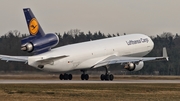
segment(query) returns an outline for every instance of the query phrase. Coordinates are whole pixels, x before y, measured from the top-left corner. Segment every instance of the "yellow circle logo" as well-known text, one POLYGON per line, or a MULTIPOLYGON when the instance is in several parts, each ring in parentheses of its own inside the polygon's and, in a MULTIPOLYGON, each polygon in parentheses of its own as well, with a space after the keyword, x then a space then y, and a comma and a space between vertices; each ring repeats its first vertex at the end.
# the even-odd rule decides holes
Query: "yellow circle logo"
POLYGON ((36 35, 39 29, 39 26, 37 20, 34 18, 30 21, 29 26, 29 30, 31 35, 36 35))

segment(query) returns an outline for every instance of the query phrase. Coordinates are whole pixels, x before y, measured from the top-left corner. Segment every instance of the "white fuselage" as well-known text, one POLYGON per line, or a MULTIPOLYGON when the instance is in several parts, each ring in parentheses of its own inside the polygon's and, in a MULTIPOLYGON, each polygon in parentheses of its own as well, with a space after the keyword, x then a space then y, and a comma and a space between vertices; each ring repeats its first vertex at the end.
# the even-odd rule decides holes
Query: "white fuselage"
POLYGON ((38 68, 38 65, 43 64, 43 63, 36 62, 36 60, 44 57, 61 56, 65 55, 69 56, 61 59, 58 59, 49 64, 45 64, 43 69, 42 70, 50 71, 55 72, 64 72, 73 70, 78 69, 86 69, 90 68, 97 63, 108 57, 113 55, 120 56, 126 56, 135 57, 133 56, 140 57, 144 56, 147 54, 153 49, 154 45, 153 41, 148 36, 141 34, 129 34, 131 35, 127 35, 109 38, 85 42, 74 44, 64 46, 52 49, 51 51, 37 55, 28 57, 28 64, 34 67, 38 68))

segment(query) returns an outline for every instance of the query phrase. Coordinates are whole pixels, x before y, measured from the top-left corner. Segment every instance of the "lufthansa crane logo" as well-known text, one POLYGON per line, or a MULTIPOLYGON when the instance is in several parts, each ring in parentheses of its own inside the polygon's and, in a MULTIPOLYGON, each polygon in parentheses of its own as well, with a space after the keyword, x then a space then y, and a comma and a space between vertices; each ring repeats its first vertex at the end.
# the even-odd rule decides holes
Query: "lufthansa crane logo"
POLYGON ((39 26, 37 20, 34 18, 30 21, 29 26, 29 30, 31 35, 36 35, 39 29, 39 26))

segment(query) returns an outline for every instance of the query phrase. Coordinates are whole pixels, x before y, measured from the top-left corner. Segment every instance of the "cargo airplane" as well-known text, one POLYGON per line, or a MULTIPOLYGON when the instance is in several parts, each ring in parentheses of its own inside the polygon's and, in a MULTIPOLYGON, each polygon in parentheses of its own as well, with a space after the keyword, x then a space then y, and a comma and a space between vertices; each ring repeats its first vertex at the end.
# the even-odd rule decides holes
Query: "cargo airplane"
POLYGON ((16 56, 0 55, 0 60, 11 61, 24 62, 31 66, 41 70, 52 72, 57 72, 62 73, 58 76, 60 80, 70 80, 73 78, 72 74, 68 74, 69 71, 76 70, 82 70, 81 80, 88 80, 89 76, 86 72, 87 69, 92 69, 100 67, 105 67, 105 74, 101 74, 100 79, 103 80, 114 80, 114 75, 109 73, 108 68, 113 64, 120 64, 124 66, 124 68, 130 71, 137 71, 142 69, 145 61, 160 60, 168 60, 166 48, 163 48, 163 56, 159 57, 143 57, 153 50, 154 44, 150 37, 143 34, 137 34, 139 33, 115 37, 96 40, 85 42, 67 45, 56 48, 53 48, 59 43, 59 39, 56 34, 52 33, 45 34, 39 23, 32 12, 30 8, 24 8, 23 10, 27 24, 30 34, 29 36, 21 40, 21 50, 34 53, 34 56, 16 56))

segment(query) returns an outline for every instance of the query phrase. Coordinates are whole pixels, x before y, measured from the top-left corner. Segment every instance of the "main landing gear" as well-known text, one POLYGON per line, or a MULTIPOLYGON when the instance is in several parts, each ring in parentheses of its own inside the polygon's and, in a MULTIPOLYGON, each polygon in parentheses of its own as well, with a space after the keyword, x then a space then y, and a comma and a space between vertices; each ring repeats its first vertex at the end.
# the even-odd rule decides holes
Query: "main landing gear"
POLYGON ((85 74, 86 71, 85 70, 81 70, 82 73, 83 71, 83 74, 81 76, 81 80, 88 80, 89 79, 89 75, 87 74, 85 74))
POLYGON ((105 74, 101 74, 100 79, 101 77, 102 82, 103 80, 110 81, 108 80, 113 81, 114 77, 112 73, 111 75, 108 70, 109 67, 107 66, 105 66, 106 72, 105 74))
MULTIPOLYGON (((108 70, 108 66, 105 66, 106 72, 105 74, 101 74, 100 78, 103 82, 103 80, 109 81, 112 81, 114 78, 113 74, 110 74, 108 70)), ((64 73, 66 74, 60 74, 59 77, 60 80, 72 80, 73 77, 72 74, 68 74, 64 73)), ((82 70, 80 71, 84 73, 81 75, 81 80, 89 80, 89 75, 85 73, 86 71, 87 70, 82 70)))
POLYGON ((60 80, 72 80, 72 74, 68 74, 64 73, 66 74, 60 74, 59 77, 60 80))

